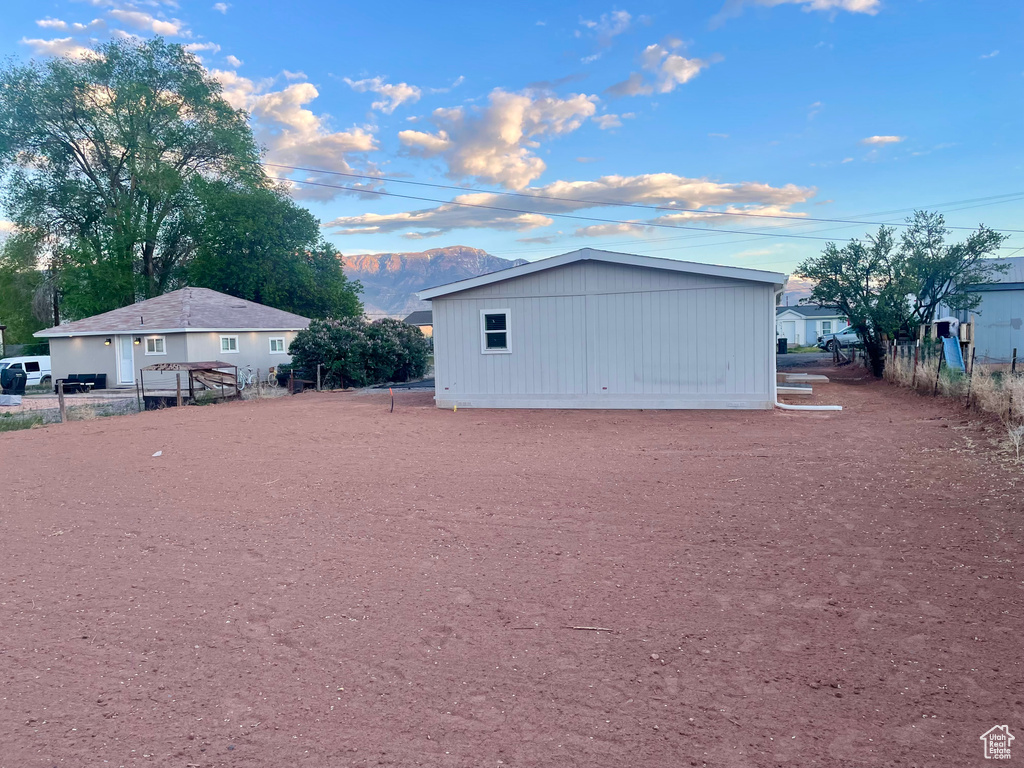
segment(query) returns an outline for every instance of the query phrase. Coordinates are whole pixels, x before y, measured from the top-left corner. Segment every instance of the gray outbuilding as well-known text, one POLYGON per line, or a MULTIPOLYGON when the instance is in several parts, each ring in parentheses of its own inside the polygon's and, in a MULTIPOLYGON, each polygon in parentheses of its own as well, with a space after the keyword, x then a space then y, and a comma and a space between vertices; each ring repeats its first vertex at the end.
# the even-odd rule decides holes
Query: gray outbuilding
POLYGON ((435 359, 435 400, 437 407, 542 408, 770 409, 776 401, 775 334, 775 300, 787 280, 785 274, 609 252, 587 248, 497 272, 421 291, 418 298, 432 301, 435 359))

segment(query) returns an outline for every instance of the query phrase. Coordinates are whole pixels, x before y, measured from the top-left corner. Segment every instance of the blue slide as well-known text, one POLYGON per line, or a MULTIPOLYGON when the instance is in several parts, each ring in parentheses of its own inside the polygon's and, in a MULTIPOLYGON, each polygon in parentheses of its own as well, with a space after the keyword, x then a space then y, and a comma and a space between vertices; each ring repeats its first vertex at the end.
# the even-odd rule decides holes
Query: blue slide
POLYGON ((959 341, 957 338, 949 337, 944 337, 943 341, 945 358, 947 366, 956 370, 965 371, 965 366, 959 341))

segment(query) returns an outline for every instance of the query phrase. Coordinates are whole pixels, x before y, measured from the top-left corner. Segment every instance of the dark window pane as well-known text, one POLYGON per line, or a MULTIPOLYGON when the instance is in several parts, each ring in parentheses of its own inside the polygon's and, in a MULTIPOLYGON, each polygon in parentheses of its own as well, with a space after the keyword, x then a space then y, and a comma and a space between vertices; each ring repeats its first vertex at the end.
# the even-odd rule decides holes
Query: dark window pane
POLYGON ((506 331, 506 315, 503 313, 499 314, 485 314, 485 331, 506 331))
POLYGON ((37 362, 27 362, 25 368, 26 372, 40 372, 40 364, 37 362))
POLYGON ((507 334, 504 332, 488 332, 486 335, 486 341, 487 349, 507 349, 507 334))

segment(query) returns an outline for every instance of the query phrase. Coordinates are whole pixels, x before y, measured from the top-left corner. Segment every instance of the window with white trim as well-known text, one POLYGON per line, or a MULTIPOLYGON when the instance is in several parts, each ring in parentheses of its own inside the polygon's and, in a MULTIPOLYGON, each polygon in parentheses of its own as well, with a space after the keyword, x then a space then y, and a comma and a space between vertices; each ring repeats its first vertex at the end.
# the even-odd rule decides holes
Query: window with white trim
POLYGON ((825 320, 821 322, 821 331, 822 335, 828 335, 832 333, 832 320, 825 320))
POLYGON ((510 309, 489 309, 480 311, 481 321, 481 351, 485 354, 510 353, 511 349, 510 314, 510 309))
POLYGON ((238 344, 238 336, 220 336, 220 345, 221 353, 238 353, 239 349, 238 344))
POLYGON ((145 338, 145 355, 166 355, 166 344, 164 336, 153 336, 145 338))
POLYGON ((269 352, 272 354, 286 353, 285 338, 283 337, 271 337, 269 340, 269 352))

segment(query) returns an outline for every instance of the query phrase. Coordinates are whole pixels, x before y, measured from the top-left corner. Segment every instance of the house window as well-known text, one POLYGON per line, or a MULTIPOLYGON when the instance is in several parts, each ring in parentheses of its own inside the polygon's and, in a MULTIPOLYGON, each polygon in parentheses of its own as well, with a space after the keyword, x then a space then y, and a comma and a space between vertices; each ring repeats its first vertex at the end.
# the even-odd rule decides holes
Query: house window
POLYGON ((285 337, 273 337, 269 339, 269 350, 271 354, 286 353, 285 344, 285 337))
POLYGON ((510 353, 510 329, 509 324, 510 311, 506 309, 495 309, 491 310, 481 310, 481 334, 482 354, 510 353))
POLYGON ((147 355, 166 355, 165 337, 161 336, 145 337, 146 346, 145 353, 147 355))
POLYGON ((821 331, 822 335, 828 335, 832 333, 832 321, 826 320, 821 322, 821 331))
POLYGON ((236 353, 239 351, 238 344, 238 336, 220 336, 221 348, 221 353, 236 353))

